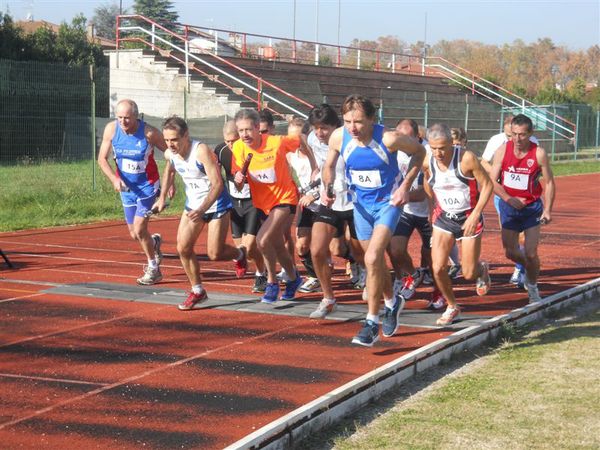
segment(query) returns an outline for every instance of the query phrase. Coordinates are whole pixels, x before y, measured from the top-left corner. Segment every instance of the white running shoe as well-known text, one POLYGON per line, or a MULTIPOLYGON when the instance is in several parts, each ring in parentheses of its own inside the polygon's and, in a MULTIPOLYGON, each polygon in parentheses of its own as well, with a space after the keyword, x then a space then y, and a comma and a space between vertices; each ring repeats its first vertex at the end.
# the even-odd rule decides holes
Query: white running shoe
POLYGON ((144 265, 144 273, 141 277, 137 279, 137 283, 141 285, 152 285, 157 283, 161 281, 163 277, 160 271, 160 267, 153 268, 147 265, 144 265))
POLYGON ((331 312, 335 311, 336 307, 336 302, 331 303, 328 299, 322 299, 316 310, 311 313, 309 317, 312 319, 323 319, 331 312))
POLYGON ((302 285, 298 290, 299 292, 306 293, 318 292, 321 290, 321 286, 319 281, 318 279, 313 277, 309 277, 302 285))
POLYGON ((520 280, 521 270, 518 268, 516 266, 513 272, 509 281, 512 284, 517 285, 519 282, 520 280))
POLYGON ((286 271, 282 268, 280 272, 276 275, 276 278, 278 282, 283 283, 289 281, 290 281, 289 277, 286 271))
POLYGON ((538 288, 537 283, 530 283, 529 280, 526 280, 525 285, 525 287, 528 293, 529 299, 529 303, 533 303, 542 301, 542 298, 539 292, 538 288))

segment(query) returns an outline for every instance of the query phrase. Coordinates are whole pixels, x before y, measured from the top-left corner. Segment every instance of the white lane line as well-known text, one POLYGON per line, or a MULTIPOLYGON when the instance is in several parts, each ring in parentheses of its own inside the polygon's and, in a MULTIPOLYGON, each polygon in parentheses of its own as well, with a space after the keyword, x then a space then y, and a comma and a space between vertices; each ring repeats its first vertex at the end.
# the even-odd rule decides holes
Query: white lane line
POLYGON ((90 382, 77 380, 54 378, 44 377, 25 375, 21 375, 4 373, 0 373, 0 378, 9 378, 31 380, 46 381, 59 383, 78 384, 82 385, 101 386, 105 386, 109 383, 94 382, 90 382))

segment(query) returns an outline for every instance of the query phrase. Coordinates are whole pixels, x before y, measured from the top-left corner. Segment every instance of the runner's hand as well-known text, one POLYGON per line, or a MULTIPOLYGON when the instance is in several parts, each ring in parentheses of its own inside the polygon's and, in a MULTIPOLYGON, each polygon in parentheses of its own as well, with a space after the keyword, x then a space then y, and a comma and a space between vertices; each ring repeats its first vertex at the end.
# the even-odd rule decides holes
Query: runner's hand
POLYGON ((515 197, 510 197, 506 202, 511 206, 516 209, 520 210, 524 208, 526 206, 519 198, 515 197))
POLYGON ((476 214, 471 214, 465 221, 461 228, 463 231, 463 236, 468 237, 473 236, 475 233, 479 222, 479 218, 476 214))
POLYGON ((397 189, 392 193, 390 200, 390 204, 397 207, 405 204, 409 202, 409 190, 403 184, 397 189))

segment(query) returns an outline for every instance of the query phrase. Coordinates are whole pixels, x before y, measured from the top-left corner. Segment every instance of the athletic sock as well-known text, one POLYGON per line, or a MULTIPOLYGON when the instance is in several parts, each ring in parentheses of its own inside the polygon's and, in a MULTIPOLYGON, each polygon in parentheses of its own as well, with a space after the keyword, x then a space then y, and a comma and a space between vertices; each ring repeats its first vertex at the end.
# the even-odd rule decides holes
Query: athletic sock
POLYGON ((201 284, 197 284, 192 286, 191 291, 195 294, 200 294, 202 292, 203 288, 201 284))
POLYGON ((372 322, 376 324, 379 324, 379 315, 377 315, 367 314, 366 319, 371 321, 372 322))
POLYGON ((395 305, 397 300, 394 298, 390 299, 384 299, 385 306, 390 309, 393 309, 395 305))
POLYGON ((150 259, 152 260, 148 260, 148 267, 153 270, 157 269, 158 268, 158 264, 156 263, 155 259, 150 259))

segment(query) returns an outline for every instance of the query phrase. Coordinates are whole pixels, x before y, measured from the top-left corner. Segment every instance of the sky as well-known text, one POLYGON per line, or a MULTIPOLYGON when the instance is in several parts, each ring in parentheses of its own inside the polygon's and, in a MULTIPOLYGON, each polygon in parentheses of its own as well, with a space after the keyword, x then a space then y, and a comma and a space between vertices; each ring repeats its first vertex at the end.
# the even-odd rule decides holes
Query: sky
MULTIPOLYGON (((556 45, 563 45, 572 50, 581 50, 600 43, 600 0, 545 1, 535 0, 506 0, 502 1, 478 0, 463 1, 457 0, 418 1, 384 0, 173 0, 174 10, 178 12, 180 22, 198 26, 290 38, 334 44, 349 45, 352 39, 375 40, 380 36, 395 36, 409 44, 424 41, 431 45, 443 40, 463 39, 501 45, 521 38, 526 44, 548 36, 556 45)), ((16 20, 24 20, 30 13, 35 20, 44 20, 55 23, 68 22, 80 12, 91 19, 97 6, 113 3, 119 4, 119 0, 85 0, 73 1, 51 0, 0 0, 0 11, 7 12, 16 20)), ((121 0, 124 8, 133 9, 134 0, 121 0)))

